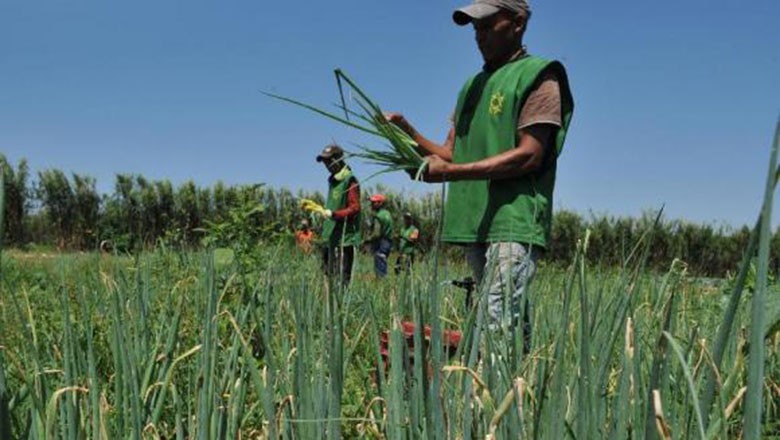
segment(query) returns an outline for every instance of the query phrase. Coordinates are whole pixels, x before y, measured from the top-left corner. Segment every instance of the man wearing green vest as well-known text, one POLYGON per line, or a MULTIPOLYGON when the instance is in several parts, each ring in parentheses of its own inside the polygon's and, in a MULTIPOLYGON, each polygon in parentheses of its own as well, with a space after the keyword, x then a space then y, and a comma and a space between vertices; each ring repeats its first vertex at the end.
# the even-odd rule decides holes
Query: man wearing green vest
MULTIPOLYGON (((564 67, 561 63, 528 54, 522 40, 531 12, 526 0, 476 0, 473 4, 454 11, 453 19, 457 25, 472 24, 484 63, 482 70, 467 80, 459 94, 449 133, 443 145, 436 144, 422 135, 399 113, 387 113, 387 119, 405 130, 419 145, 421 152, 428 155, 428 170, 423 179, 430 182, 450 181, 444 216, 443 241, 465 245, 468 262, 487 297, 490 328, 515 329, 521 313, 521 301, 534 275, 538 256, 547 248, 550 235, 554 188, 557 164, 573 112, 573 101, 564 67)), ((526 351, 530 343, 530 321, 526 312, 523 317, 526 351)))
POLYGON ((380 278, 385 277, 387 273, 388 258, 392 247, 392 239, 393 223, 391 214, 385 207, 386 197, 382 194, 373 194, 369 199, 373 213, 371 234, 367 240, 370 243, 374 258, 374 267, 376 276, 380 278))
POLYGON ((330 174, 328 181, 328 193, 325 207, 321 238, 322 242, 323 267, 328 276, 341 282, 343 286, 347 286, 351 280, 352 268, 354 260, 355 247, 361 243, 360 226, 360 190, 358 181, 344 160, 344 151, 337 145, 333 144, 325 147, 316 159, 326 167, 330 174))
POLYGON ((410 269, 414 261, 415 255, 417 248, 419 237, 419 230, 414 224, 411 212, 405 212, 403 216, 404 224, 399 234, 399 254, 396 261, 395 271, 396 275, 403 271, 410 269))

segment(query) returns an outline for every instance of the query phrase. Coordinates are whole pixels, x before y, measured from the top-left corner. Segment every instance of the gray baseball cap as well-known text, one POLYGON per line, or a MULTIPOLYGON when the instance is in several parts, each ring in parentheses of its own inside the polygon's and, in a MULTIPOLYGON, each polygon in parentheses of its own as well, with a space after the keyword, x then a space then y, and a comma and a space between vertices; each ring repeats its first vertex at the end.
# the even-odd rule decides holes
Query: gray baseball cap
POLYGON ((316 162, 321 162, 325 160, 336 159, 343 159, 344 152, 342 148, 335 144, 330 144, 325 146, 321 153, 316 157, 316 162))
POLYGON ((530 12, 530 6, 526 0, 474 0, 473 4, 457 9, 453 14, 453 20, 458 25, 465 25, 470 23, 475 19, 480 19, 488 17, 496 13, 502 9, 517 13, 525 13, 527 16, 530 12))

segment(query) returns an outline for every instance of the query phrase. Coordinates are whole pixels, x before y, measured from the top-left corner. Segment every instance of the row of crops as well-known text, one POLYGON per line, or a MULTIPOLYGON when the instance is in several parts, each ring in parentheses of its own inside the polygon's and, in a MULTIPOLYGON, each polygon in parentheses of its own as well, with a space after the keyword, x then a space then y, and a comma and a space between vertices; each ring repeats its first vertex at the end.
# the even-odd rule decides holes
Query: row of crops
MULTIPOLYGON (((292 258, 286 247, 260 250, 265 264, 249 269, 224 253, 184 253, 161 250, 133 259, 93 254, 46 257, 15 253, 4 256, 0 331, 0 434, 5 438, 475 438, 733 438, 746 433, 749 368, 753 354, 748 303, 739 300, 729 334, 721 341, 719 331, 736 292, 704 286, 688 275, 684 264, 676 260, 665 274, 655 275, 642 268, 642 246, 622 270, 594 270, 580 258, 566 271, 544 266, 533 286, 533 348, 526 355, 512 329, 484 330, 484 298, 472 312, 465 310, 463 293, 446 281, 465 275, 462 262, 443 262, 433 276, 431 260, 419 264, 411 275, 374 281, 368 258, 360 258, 357 278, 349 290, 339 291, 323 282, 315 257, 292 258), (454 355, 446 349, 442 336, 448 329, 462 330, 462 339, 454 355), (431 325, 428 338, 419 326, 409 339, 402 329, 402 320, 431 325), (385 359, 380 352, 382 330, 389 331, 389 354, 385 359)), ((780 393, 780 333, 767 320, 759 342, 767 353, 758 404, 763 414, 759 429, 777 435, 780 393)))
POLYGON ((486 327, 487 299, 482 289, 477 289, 473 306, 466 308, 464 294, 450 282, 466 275, 463 261, 435 247, 412 271, 380 280, 373 278, 367 257, 359 257, 357 275, 348 289, 323 278, 316 257, 298 254, 282 240, 249 247, 253 239, 224 230, 201 252, 158 245, 153 251, 128 254, 33 254, 16 251, 0 252, 0 438, 47 439, 175 438, 179 439, 272 438, 578 439, 780 438, 780 291, 770 280, 771 211, 779 171, 777 137, 770 161, 763 205, 754 228, 749 233, 733 278, 727 283, 712 285, 690 275, 688 263, 673 258, 661 273, 647 267, 658 241, 656 220, 622 248, 621 264, 611 268, 589 264, 590 229, 578 232, 570 265, 542 267, 523 306, 532 317, 531 345, 525 350, 524 326, 486 327), (221 239, 233 236, 244 245, 215 249, 221 239), (458 332, 457 345, 450 345, 452 332, 458 332))
MULTIPOLYGON (((322 278, 316 257, 298 255, 284 243, 245 250, 252 258, 227 251, 186 252, 163 247, 133 257, 99 254, 48 255, 7 252, 2 256, 0 307, 0 438, 204 438, 541 438, 751 438, 779 435, 780 370, 777 291, 768 285, 769 222, 760 220, 748 240, 745 260, 733 281, 718 288, 701 284, 678 259, 659 274, 645 267, 654 244, 653 227, 628 247, 621 267, 610 269, 589 265, 584 257, 591 239, 586 230, 579 237, 573 262, 566 268, 542 267, 530 293, 533 332, 530 352, 522 351, 522 327, 487 330, 485 296, 479 294, 474 308, 465 309, 463 293, 448 282, 466 275, 463 262, 434 250, 408 274, 374 280, 367 257, 359 258, 358 275, 348 290, 333 287, 322 278), (453 353, 443 344, 446 330, 461 331, 461 339, 453 353), (411 335, 405 333, 404 321, 417 324, 411 335), (383 334, 388 352, 382 356, 383 334), (754 267, 754 281, 745 286, 754 267)), ((771 172, 762 219, 768 218, 775 175, 771 172)))

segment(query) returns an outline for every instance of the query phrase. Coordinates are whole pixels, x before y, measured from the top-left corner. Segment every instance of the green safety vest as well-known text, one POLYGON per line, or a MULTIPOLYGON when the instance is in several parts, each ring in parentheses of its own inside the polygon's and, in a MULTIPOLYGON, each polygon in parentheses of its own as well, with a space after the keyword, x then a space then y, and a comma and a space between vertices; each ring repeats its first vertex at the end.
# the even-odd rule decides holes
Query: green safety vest
POLYGON ((416 243, 411 240, 411 236, 415 231, 419 232, 417 228, 413 224, 407 228, 403 229, 400 234, 400 240, 399 251, 403 254, 411 254, 415 252, 416 247, 416 243))
POLYGON ((392 239, 393 222, 392 217, 389 211, 385 208, 381 208, 374 213, 374 219, 375 223, 374 228, 377 227, 376 223, 378 223, 379 231, 379 236, 375 238, 384 238, 390 240, 392 239))
MULTIPOLYGON (((346 219, 338 220, 331 218, 326 218, 323 223, 322 238, 325 243, 331 247, 344 246, 356 246, 360 245, 361 238, 360 233, 360 215, 359 213, 346 219)), ((336 211, 345 208, 347 204, 348 189, 354 183, 359 183, 348 167, 346 165, 342 170, 335 175, 329 178, 329 188, 325 206, 327 210, 336 211)))
MULTIPOLYGON (((556 72, 561 87, 562 127, 556 132, 554 157, 561 153, 573 110, 573 101, 564 67, 558 61, 550 61, 532 56, 526 56, 505 65, 493 72, 482 71, 467 81, 459 95, 455 116, 455 139, 452 163, 468 163, 491 157, 516 147, 518 142, 517 125, 522 107, 541 74, 546 71, 556 72)), ((550 237, 553 198, 556 170, 555 157, 535 173, 511 179, 493 180, 458 181, 450 183, 445 209, 443 232, 443 241, 455 243, 517 242, 546 247, 550 237)))

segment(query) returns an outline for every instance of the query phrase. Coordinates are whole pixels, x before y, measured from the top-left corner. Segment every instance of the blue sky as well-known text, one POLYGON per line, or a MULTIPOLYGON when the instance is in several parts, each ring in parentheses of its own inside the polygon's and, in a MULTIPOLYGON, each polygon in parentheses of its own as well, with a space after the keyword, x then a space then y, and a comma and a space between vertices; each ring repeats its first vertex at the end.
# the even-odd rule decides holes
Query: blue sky
MULTIPOLYGON (((340 66, 386 109, 402 111, 429 138, 443 139, 460 84, 482 66, 471 29, 454 26, 449 15, 462 2, 403 0, 388 3, 351 0, 327 2, 212 1, 50 2, 0 0, 0 151, 14 162, 26 157, 33 171, 55 168, 96 177, 101 190, 110 190, 117 172, 129 172, 180 183, 190 178, 202 185, 264 182, 293 189, 324 189, 325 170, 313 158, 331 139, 346 145, 366 139, 330 121, 261 95, 263 89, 326 107, 339 99, 331 71, 340 66)), ((567 67, 576 103, 574 120, 559 167, 555 207, 602 214, 635 215, 665 204, 667 217, 724 225, 752 224, 760 204, 773 132, 780 110, 780 1, 658 0, 651 2, 550 0, 531 2, 534 12, 525 41, 531 53, 562 60, 567 67)), ((405 175, 387 175, 374 181, 418 194, 437 187, 408 181, 405 175)), ((376 170, 356 162, 356 171, 365 176, 376 170)))

